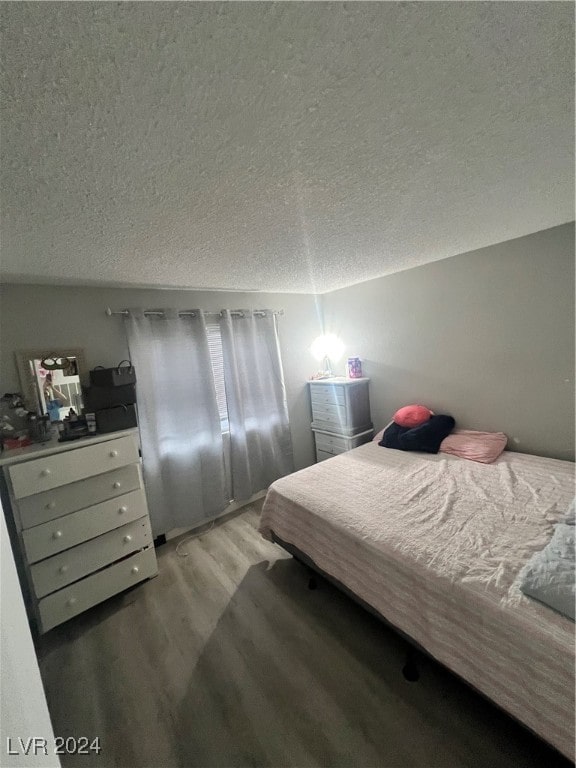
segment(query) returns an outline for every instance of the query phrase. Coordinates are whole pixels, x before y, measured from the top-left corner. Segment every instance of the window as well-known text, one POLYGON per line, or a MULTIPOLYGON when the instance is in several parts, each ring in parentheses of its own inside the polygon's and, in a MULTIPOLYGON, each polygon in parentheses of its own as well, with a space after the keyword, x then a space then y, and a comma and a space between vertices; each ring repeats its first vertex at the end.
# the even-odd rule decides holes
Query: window
POLYGON ((224 368, 222 346, 220 328, 217 323, 207 323, 208 343, 215 385, 217 402, 220 418, 222 433, 229 432, 229 422, 226 395, 224 377, 224 368))

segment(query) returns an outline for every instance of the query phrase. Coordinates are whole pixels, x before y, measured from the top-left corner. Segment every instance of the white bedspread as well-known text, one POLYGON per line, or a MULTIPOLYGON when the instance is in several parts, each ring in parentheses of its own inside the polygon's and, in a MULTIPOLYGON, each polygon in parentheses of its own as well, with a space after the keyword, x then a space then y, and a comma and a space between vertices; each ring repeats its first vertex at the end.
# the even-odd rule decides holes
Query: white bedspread
POLYGON ((433 455, 406 453, 368 444, 274 482, 269 491, 262 511, 261 532, 269 539, 272 532, 308 555, 323 570, 340 581, 438 659, 574 760, 574 623, 524 595, 519 590, 517 575, 530 557, 551 539, 554 524, 563 518, 574 495, 574 464, 506 451, 494 464, 484 465, 443 454, 433 455))

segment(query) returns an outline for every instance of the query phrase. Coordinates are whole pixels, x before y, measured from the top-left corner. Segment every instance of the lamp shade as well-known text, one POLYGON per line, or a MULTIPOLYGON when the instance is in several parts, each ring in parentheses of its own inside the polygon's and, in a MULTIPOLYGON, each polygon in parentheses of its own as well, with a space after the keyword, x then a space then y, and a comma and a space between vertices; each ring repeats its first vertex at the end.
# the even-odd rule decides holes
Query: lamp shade
POLYGON ((328 358, 332 361, 338 361, 342 356, 344 352, 344 343, 334 334, 325 334, 316 338, 312 344, 310 350, 315 359, 320 360, 328 358))

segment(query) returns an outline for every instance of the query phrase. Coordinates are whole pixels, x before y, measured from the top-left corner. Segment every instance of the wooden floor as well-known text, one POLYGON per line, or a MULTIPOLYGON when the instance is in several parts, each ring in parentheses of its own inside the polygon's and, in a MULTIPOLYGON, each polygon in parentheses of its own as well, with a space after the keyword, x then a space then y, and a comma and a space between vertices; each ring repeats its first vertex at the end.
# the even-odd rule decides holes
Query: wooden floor
POLYGON ((175 539, 158 549, 160 576, 50 632, 36 644, 56 736, 100 736, 102 748, 100 756, 64 757, 63 766, 97 765, 103 768, 238 766, 359 766, 450 768, 568 767, 568 762, 428 658, 420 660, 420 681, 408 683, 401 674, 407 645, 395 633, 323 580, 315 591, 307 589, 309 572, 281 549, 263 540, 257 532, 258 504, 182 546, 190 555, 178 557, 175 539))

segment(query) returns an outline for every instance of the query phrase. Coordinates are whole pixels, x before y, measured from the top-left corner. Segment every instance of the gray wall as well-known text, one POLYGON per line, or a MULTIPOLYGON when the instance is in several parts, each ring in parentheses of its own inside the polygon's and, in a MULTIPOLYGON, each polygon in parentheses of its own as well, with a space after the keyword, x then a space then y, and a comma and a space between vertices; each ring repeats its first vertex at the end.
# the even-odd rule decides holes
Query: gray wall
POLYGON ((337 333, 346 343, 347 353, 362 357, 365 375, 370 377, 372 413, 376 428, 385 425, 399 406, 419 401, 437 412, 453 414, 460 428, 504 431, 509 437, 510 449, 574 460, 574 224, 569 224, 330 293, 322 298, 327 331, 337 333))
POLYGON ((128 355, 122 317, 106 317, 105 308, 121 309, 129 306, 178 308, 183 309, 199 307, 209 311, 223 308, 260 308, 283 309, 285 313, 279 322, 280 341, 286 384, 296 467, 301 468, 312 463, 314 459, 312 435, 310 429, 310 409, 305 381, 318 365, 309 352, 311 342, 322 332, 316 299, 311 295, 277 294, 254 294, 82 287, 58 287, 10 284, 1 287, 0 298, 0 392, 19 391, 19 382, 14 360, 14 350, 44 346, 48 352, 59 345, 85 348, 88 366, 114 365, 128 355))
MULTIPOLYGON (((413 402, 424 402, 436 411, 454 414, 459 427, 503 431, 509 435, 511 449, 569 459, 574 459, 574 224, 566 225, 323 295, 322 300, 326 330, 339 334, 346 344, 345 356, 359 355, 371 382, 372 417, 376 427, 384 426, 398 407, 413 402)), ((219 309, 223 307, 284 308, 279 327, 297 468, 313 463, 313 449, 306 379, 319 366, 309 353, 310 344, 322 329, 317 299, 310 295, 284 294, 259 294, 5 285, 0 292, 0 392, 19 389, 13 351, 25 347, 80 346, 86 350, 89 365, 113 365, 128 354, 121 318, 107 318, 103 309, 131 306, 219 309)), ((334 371, 344 373, 343 361, 334 371)))
POLYGON ((3 608, 0 618, 0 698, 0 765, 4 768, 35 768, 40 765, 46 768, 60 768, 59 757, 53 754, 54 735, 24 603, 8 531, 0 502, 0 597, 3 608), (24 755, 17 740, 21 733, 24 737, 35 736, 46 739, 49 747, 47 756, 43 754, 40 748, 35 755, 33 746, 29 755, 24 755), (11 739, 10 748, 7 739, 11 739))

